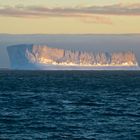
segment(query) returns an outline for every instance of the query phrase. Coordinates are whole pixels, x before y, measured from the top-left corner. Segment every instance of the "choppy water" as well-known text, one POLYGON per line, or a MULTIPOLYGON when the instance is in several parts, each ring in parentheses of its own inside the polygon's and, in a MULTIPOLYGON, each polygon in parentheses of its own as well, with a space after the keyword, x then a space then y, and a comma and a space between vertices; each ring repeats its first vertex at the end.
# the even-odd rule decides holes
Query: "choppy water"
POLYGON ((27 139, 67 140, 140 140, 140 72, 136 71, 0 71, 0 140, 7 139, 16 140, 27 139))

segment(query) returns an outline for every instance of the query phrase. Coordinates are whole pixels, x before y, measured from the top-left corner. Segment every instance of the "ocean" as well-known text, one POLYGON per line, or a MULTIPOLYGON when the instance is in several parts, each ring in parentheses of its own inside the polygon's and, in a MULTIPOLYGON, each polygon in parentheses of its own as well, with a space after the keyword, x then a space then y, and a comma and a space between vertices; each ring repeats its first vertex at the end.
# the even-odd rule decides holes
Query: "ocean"
POLYGON ((16 71, 4 70, 0 72, 0 140, 32 140, 36 139, 55 140, 140 140, 140 71, 16 71))

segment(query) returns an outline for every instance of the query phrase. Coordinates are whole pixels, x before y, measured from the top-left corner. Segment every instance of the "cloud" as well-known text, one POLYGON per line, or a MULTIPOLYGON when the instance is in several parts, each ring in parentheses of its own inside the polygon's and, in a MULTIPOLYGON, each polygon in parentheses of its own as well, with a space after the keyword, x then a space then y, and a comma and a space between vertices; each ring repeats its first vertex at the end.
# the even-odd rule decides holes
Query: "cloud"
POLYGON ((102 16, 115 15, 123 15, 127 16, 131 15, 140 16, 140 3, 136 3, 138 4, 131 4, 125 5, 121 4, 109 5, 101 6, 97 6, 79 7, 71 7, 67 8, 59 7, 51 8, 40 6, 26 6, 20 5, 13 7, 8 6, 2 7, 0 7, 0 14, 1 16, 18 17, 57 17, 70 17, 83 18, 87 18, 89 17, 95 20, 92 20, 96 22, 98 21, 104 23, 110 23, 110 20, 107 18, 102 16))
POLYGON ((80 18, 82 22, 87 23, 94 23, 107 24, 111 24, 109 25, 113 24, 110 18, 105 16, 99 16, 95 15, 95 17, 93 14, 92 16, 88 16, 82 17, 80 18))

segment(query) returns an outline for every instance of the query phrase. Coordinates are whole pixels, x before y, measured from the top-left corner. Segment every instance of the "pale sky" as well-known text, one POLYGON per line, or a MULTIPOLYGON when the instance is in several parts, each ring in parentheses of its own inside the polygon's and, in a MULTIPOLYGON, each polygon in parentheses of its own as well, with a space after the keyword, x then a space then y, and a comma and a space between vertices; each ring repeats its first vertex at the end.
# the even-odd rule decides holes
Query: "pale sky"
POLYGON ((0 33, 23 34, 32 34, 36 33, 45 34, 87 34, 91 33, 96 34, 113 34, 136 33, 140 33, 140 0, 0 0, 0 33))

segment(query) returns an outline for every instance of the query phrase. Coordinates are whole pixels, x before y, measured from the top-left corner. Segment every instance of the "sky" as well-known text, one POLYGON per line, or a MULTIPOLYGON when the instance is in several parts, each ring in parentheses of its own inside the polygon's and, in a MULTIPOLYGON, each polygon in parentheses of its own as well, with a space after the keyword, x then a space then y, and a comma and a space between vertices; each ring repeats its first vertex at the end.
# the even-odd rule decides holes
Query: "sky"
POLYGON ((119 34, 136 33, 140 33, 140 0, 0 0, 0 33, 19 34, 119 34))

